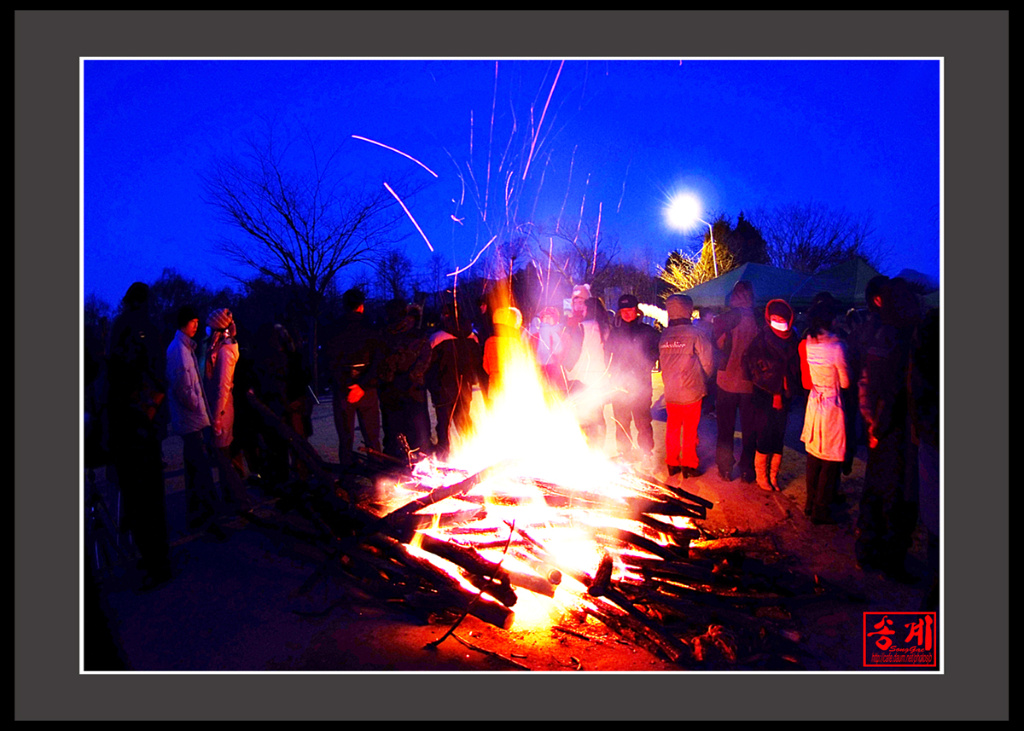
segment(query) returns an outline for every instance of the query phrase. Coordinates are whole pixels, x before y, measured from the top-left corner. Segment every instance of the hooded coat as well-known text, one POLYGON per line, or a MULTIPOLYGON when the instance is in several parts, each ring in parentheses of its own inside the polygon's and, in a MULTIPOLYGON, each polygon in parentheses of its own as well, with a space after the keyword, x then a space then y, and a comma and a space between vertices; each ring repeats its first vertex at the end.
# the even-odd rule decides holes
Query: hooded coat
POLYGON ((793 310, 785 301, 776 299, 769 302, 765 310, 765 322, 770 323, 769 311, 777 310, 788 318, 788 329, 782 334, 769 325, 761 330, 748 347, 741 361, 743 374, 762 395, 779 396, 786 404, 791 400, 797 387, 801 382, 798 348, 799 341, 792 329, 793 317, 793 310))

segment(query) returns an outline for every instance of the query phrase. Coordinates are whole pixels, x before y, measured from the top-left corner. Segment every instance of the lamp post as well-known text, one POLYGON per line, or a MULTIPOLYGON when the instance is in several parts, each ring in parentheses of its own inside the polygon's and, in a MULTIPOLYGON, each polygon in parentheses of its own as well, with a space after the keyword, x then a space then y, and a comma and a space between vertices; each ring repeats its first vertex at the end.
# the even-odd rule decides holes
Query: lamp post
POLYGON ((677 229, 690 229, 695 221, 708 225, 713 258, 715 277, 718 278, 717 259, 712 225, 700 217, 700 204, 696 198, 688 194, 682 194, 674 197, 665 211, 670 224, 677 229))

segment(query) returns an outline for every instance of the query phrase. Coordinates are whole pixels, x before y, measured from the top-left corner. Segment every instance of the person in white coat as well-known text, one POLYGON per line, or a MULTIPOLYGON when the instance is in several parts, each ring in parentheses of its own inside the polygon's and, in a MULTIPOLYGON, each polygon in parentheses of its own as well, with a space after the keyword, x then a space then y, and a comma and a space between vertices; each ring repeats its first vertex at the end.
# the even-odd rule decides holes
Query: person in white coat
POLYGON ((850 386, 845 342, 831 329, 835 312, 830 303, 826 301, 813 305, 809 312, 810 326, 799 346, 802 386, 809 391, 801 437, 807 453, 806 479, 807 496, 804 510, 814 524, 834 523, 831 513, 835 490, 846 451, 846 430, 842 391, 850 386))

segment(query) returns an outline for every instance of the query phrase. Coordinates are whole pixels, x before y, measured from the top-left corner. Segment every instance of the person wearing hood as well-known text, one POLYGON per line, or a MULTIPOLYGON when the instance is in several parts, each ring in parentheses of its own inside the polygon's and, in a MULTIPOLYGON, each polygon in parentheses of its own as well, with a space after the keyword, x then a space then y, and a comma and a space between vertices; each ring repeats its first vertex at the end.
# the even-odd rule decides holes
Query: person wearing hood
POLYGON ((790 404, 801 381, 798 350, 799 340, 793 330, 794 311, 784 299, 772 299, 765 308, 766 327, 752 340, 742 360, 744 376, 753 383, 752 401, 754 408, 755 479, 759 487, 768 491, 780 489, 778 482, 790 404))
POLYGON ((453 304, 448 304, 443 311, 439 329, 429 337, 430 357, 426 373, 426 384, 435 410, 436 422, 436 452, 440 458, 447 458, 451 443, 450 429, 453 424, 459 434, 464 437, 473 429, 470 411, 473 388, 480 380, 482 355, 478 340, 470 325, 464 323, 453 304))
POLYGON ((585 319, 586 313, 586 302, 592 298, 590 285, 585 283, 574 286, 571 296, 570 305, 571 309, 566 324, 566 329, 578 326, 585 319))
POLYGON ((747 349, 760 330, 753 312, 754 298, 753 285, 748 281, 742 280, 737 282, 727 299, 728 310, 715 318, 713 324, 713 340, 716 350, 718 366, 716 373, 717 393, 715 407, 717 426, 716 462, 719 476, 727 482, 732 480, 732 473, 736 463, 734 441, 737 412, 742 433, 742 449, 739 459, 740 474, 745 482, 751 483, 755 481, 753 431, 754 415, 752 403, 753 385, 743 372, 742 361, 747 349))
POLYGON ((806 476, 807 494, 804 511, 814 524, 835 523, 830 513, 846 449, 846 431, 842 392, 850 386, 845 343, 834 330, 833 323, 836 313, 835 303, 823 298, 811 306, 809 313, 809 327, 798 348, 800 359, 802 385, 808 394, 801 437, 807 454, 806 476))
POLYGON ((630 426, 635 425, 637 432, 637 446, 642 460, 648 463, 653 460, 654 440, 651 412, 653 393, 651 374, 659 356, 660 333, 641 319, 643 315, 637 298, 631 294, 623 294, 618 301, 618 318, 608 337, 609 364, 614 392, 612 400, 613 413, 616 426, 616 441, 620 453, 632 456, 634 452, 630 426))
POLYGON ((522 323, 523 319, 520 309, 509 306, 495 309, 493 317, 493 334, 483 342, 482 367, 488 381, 488 399, 500 393, 503 386, 501 378, 502 370, 510 360, 512 349, 523 345, 522 323))
POLYGON ((707 392, 707 382, 714 370, 713 346, 706 336, 691 323, 693 308, 692 298, 684 294, 672 294, 667 299, 668 327, 660 334, 659 351, 667 414, 666 433, 666 460, 669 476, 682 474, 683 479, 700 475, 697 450, 701 403, 707 392))
POLYGON ((241 477, 233 465, 230 448, 233 441, 233 428, 235 417, 233 393, 234 375, 239 357, 236 325, 231 311, 225 308, 212 312, 207 320, 208 339, 204 372, 207 393, 212 417, 212 446, 218 469, 222 494, 233 511, 243 513, 251 509, 252 505, 241 477))
POLYGON ((358 418, 365 446, 372 451, 381 452, 381 420, 377 387, 382 350, 379 334, 365 321, 365 298, 361 290, 353 288, 343 293, 342 304, 345 312, 340 332, 327 345, 327 355, 333 388, 333 408, 334 420, 339 439, 339 463, 344 467, 351 466, 354 460, 355 423, 358 418))

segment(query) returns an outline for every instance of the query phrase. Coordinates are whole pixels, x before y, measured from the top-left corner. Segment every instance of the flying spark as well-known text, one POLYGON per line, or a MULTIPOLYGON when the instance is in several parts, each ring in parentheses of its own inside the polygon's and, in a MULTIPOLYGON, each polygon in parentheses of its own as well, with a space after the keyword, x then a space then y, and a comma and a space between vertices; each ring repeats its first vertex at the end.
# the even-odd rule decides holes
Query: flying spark
POLYGON ((421 166, 437 179, 438 175, 423 163, 415 158, 402 151, 384 144, 380 142, 357 135, 352 135, 353 138, 365 141, 379 146, 392 151, 405 157, 421 166))
POLYGON ((456 276, 472 267, 487 248, 496 240, 497 236, 495 235, 480 251, 468 265, 453 272, 448 274, 449 277, 456 276))
POLYGON ((560 65, 557 73, 552 85, 539 121, 535 130, 530 151, 523 174, 523 180, 525 180, 527 175, 528 170, 534 154, 534 150, 539 132, 542 125, 556 85, 560 75, 564 63, 564 59, 560 65))
POLYGON ((396 200, 406 213, 423 238, 431 252, 435 252, 433 248, 423 231, 404 203, 392 189, 387 182, 383 182, 384 186, 396 200))

